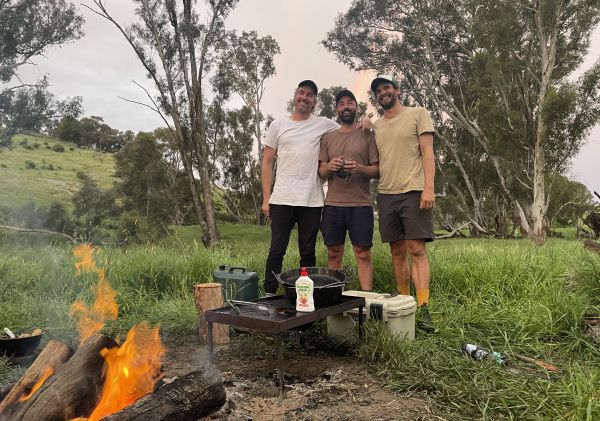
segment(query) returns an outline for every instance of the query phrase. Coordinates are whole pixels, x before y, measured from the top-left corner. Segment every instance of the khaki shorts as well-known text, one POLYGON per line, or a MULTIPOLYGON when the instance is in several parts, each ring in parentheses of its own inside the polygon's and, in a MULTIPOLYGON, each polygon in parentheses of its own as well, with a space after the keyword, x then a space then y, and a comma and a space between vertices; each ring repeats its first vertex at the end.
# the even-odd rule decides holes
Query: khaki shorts
POLYGON ((377 201, 379 212, 379 229, 382 242, 387 243, 391 243, 402 240, 421 239, 427 242, 433 241, 435 237, 433 230, 433 212, 431 209, 425 210, 419 208, 421 191, 410 191, 410 192, 399 194, 377 194, 377 201))

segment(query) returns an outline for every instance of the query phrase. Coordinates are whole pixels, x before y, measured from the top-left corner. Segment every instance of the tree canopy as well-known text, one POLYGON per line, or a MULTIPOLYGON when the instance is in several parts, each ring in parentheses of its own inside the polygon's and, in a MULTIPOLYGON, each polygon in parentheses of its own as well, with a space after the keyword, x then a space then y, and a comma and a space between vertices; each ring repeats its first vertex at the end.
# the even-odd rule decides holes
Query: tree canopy
POLYGON ((512 219, 532 239, 543 242, 550 196, 545 181, 549 173, 564 173, 571 159, 581 146, 588 132, 598 121, 598 102, 600 87, 598 72, 599 62, 576 82, 568 82, 566 78, 580 63, 587 51, 590 35, 600 19, 599 4, 596 0, 498 1, 461 0, 449 3, 439 0, 355 0, 349 9, 337 19, 334 29, 327 34, 323 44, 352 69, 391 73, 397 76, 405 103, 423 105, 432 110, 437 122, 437 156, 439 169, 452 174, 443 190, 455 194, 467 220, 485 231, 489 223, 484 216, 486 204, 500 200, 511 208, 512 219))

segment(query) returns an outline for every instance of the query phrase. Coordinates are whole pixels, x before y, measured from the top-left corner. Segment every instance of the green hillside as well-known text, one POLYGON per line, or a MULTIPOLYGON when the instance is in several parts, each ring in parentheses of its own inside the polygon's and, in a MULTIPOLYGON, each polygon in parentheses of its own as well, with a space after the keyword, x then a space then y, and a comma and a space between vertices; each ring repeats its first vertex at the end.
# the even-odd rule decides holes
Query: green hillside
POLYGON ((38 206, 48 205, 54 201, 62 202, 70 206, 73 193, 79 189, 81 183, 76 174, 81 171, 95 179, 102 188, 110 188, 113 184, 114 160, 111 154, 98 152, 88 149, 77 148, 70 144, 48 137, 28 135, 17 135, 12 138, 13 143, 11 148, 0 148, 0 204, 15 207, 32 201, 38 206), (65 148, 63 152, 56 151, 61 147, 65 148))

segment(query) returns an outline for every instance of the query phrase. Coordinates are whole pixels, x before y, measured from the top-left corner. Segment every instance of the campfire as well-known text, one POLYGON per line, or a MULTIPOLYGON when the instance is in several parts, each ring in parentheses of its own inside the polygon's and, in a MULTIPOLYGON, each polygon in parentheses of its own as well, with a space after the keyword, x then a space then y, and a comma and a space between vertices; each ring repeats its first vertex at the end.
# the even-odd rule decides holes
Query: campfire
POLYGON ((107 320, 116 320, 119 315, 115 292, 106 278, 105 271, 97 267, 93 257, 93 247, 84 245, 76 247, 73 251, 78 260, 75 266, 78 275, 87 272, 97 273, 98 281, 94 288, 95 300, 90 307, 79 300, 71 305, 70 314, 77 322, 80 343, 75 353, 64 343, 51 339, 30 367, 0 404, 0 420, 73 420, 130 419, 135 416, 145 419, 167 419, 174 414, 182 415, 180 419, 194 419, 209 414, 220 407, 225 402, 225 393, 220 375, 213 369, 202 372, 193 372, 159 388, 159 383, 163 376, 161 361, 165 351, 160 339, 159 327, 152 327, 144 321, 131 329, 122 344, 100 333, 107 320))

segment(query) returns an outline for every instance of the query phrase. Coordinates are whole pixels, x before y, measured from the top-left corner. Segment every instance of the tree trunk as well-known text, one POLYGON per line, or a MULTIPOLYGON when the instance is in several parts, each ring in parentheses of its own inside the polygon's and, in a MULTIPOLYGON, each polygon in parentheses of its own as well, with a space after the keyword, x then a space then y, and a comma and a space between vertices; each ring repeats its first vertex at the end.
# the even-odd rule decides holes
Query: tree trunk
POLYGON ((103 385, 102 371, 105 361, 99 352, 105 348, 111 348, 117 346, 114 340, 105 336, 96 335, 85 341, 68 361, 58 369, 56 374, 50 377, 31 398, 21 404, 7 417, 3 414, 1 421, 27 421, 31 420, 42 421, 61 421, 89 415, 95 407, 103 385))
POLYGON ((556 51, 557 47, 560 17, 564 11, 564 1, 556 1, 553 17, 547 17, 549 28, 546 27, 542 13, 540 2, 536 2, 533 12, 539 46, 539 67, 540 83, 537 104, 537 123, 535 132, 534 155, 534 163, 532 220, 533 226, 529 238, 539 245, 544 244, 546 237, 544 222, 548 205, 545 193, 545 162, 544 145, 546 134, 546 123, 545 118, 546 99, 556 61, 556 51))
POLYGON ((55 372, 72 356, 73 352, 68 346, 61 342, 51 340, 29 368, 4 398, 0 404, 0 414, 10 413, 14 410, 13 405, 18 405, 19 400, 31 392, 34 386, 43 376, 47 369, 51 369, 50 375, 55 372))
POLYGON ((194 421, 211 414, 220 408, 226 402, 226 394, 221 374, 212 366, 203 372, 197 371, 191 372, 169 384, 165 384, 153 393, 142 398, 126 408, 105 418, 103 421, 194 421))
MULTIPOLYGON (((532 228, 528 234, 528 238, 538 245, 543 245, 546 239, 546 232, 544 224, 546 205, 544 170, 544 148, 542 139, 537 139, 534 148, 534 166, 533 189, 533 201, 531 210, 532 222, 532 228)), ((543 120, 540 114, 539 118, 538 130, 543 131, 543 120)), ((541 133, 537 136, 541 136, 541 133)))
POLYGON ((591 228, 596 236, 596 237, 600 237, 600 212, 590 212, 583 221, 587 226, 591 228))

